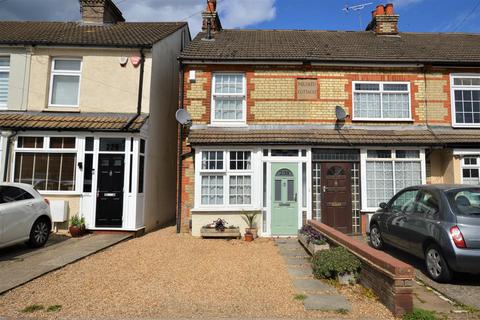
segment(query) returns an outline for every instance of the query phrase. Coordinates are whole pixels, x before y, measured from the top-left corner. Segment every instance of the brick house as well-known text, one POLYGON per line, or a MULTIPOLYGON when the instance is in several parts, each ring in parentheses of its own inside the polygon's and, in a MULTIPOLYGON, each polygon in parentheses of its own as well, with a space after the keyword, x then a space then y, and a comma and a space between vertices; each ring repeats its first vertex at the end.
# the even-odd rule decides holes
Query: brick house
POLYGON ((183 22, 125 22, 121 12, 111 0, 80 0, 81 22, 36 22, 0 21, 0 160, 2 181, 32 184, 50 200, 55 226, 60 229, 68 228, 68 219, 75 215, 84 217, 89 230, 116 230, 140 232, 157 228, 175 218, 175 180, 177 135, 174 115, 178 105, 178 54, 190 40, 188 25, 183 22))
POLYGON ((393 5, 379 6, 365 32, 278 30, 223 30, 214 6, 215 1, 210 1, 204 16, 204 28, 180 56, 183 73, 182 107, 190 113, 193 121, 183 136, 181 177, 179 181, 181 210, 177 213, 181 229, 198 236, 200 227, 220 217, 234 225, 246 226, 240 214, 245 210, 258 210, 262 213, 257 225, 262 236, 294 235, 307 219, 319 220, 346 233, 365 233, 369 215, 404 187, 427 183, 479 183, 480 149, 480 34, 404 33, 398 31, 399 16, 393 13, 393 5))

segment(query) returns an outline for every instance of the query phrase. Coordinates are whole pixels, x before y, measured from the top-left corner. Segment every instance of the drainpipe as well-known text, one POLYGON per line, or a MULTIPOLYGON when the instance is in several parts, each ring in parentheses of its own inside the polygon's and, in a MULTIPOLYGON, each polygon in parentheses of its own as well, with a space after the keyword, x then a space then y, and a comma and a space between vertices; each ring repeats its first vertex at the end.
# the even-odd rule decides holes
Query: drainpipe
POLYGON ((3 164, 3 179, 2 181, 6 182, 7 180, 9 163, 10 161, 10 152, 12 140, 15 136, 17 133, 13 131, 11 132, 2 132, 2 136, 7 139, 7 141, 5 153, 5 160, 3 164))
MULTIPOLYGON (((182 144, 183 136, 184 132, 182 124, 178 123, 179 128, 178 144, 177 152, 178 166, 177 170, 178 174, 178 180, 177 184, 178 186, 177 195, 177 199, 178 203, 177 203, 176 226, 176 232, 180 234, 181 228, 181 220, 182 198, 182 162, 183 164, 182 157, 182 144)), ((179 108, 183 110, 184 104, 183 106, 184 92, 184 65, 180 60, 179 65, 179 81, 180 85, 179 90, 179 95, 180 103, 179 108)))
POLYGON ((141 60, 140 68, 139 83, 138 93, 137 110, 136 115, 131 119, 128 122, 122 129, 122 130, 127 131, 134 122, 140 117, 142 109, 143 91, 144 73, 145 57, 144 53, 143 48, 140 50, 141 60))

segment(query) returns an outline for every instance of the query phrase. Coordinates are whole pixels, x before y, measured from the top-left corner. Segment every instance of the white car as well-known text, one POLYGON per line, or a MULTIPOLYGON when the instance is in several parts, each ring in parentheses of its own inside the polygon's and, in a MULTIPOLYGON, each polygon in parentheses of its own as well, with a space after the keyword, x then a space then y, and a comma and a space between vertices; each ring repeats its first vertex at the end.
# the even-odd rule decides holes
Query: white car
POLYGON ((35 248, 43 246, 47 241, 50 234, 52 223, 49 204, 48 200, 43 198, 31 185, 20 183, 0 183, 0 248, 27 241, 30 246, 35 248))

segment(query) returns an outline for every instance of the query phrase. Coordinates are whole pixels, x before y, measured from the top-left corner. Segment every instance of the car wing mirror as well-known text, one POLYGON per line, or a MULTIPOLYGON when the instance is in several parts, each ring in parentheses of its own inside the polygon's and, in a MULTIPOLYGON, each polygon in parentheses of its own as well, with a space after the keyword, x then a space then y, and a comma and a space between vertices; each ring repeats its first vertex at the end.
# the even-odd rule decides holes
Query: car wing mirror
POLYGON ((379 204, 379 207, 382 209, 386 209, 388 207, 387 203, 382 202, 382 203, 379 204))

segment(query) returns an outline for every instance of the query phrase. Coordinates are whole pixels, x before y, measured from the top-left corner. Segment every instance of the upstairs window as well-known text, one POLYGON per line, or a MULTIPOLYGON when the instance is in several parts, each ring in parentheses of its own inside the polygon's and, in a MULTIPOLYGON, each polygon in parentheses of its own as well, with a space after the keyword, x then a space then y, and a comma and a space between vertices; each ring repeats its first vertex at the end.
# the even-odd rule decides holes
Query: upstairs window
POLYGON ((212 86, 212 115, 211 119, 214 124, 244 123, 246 120, 246 99, 245 78, 243 74, 214 74, 212 86))
POLYGON ((452 104, 454 113, 453 120, 453 125, 460 126, 480 126, 480 75, 476 76, 452 76, 452 104))
POLYGON ((9 82, 10 62, 10 58, 8 57, 0 56, 0 108, 2 109, 6 109, 8 100, 9 82))
POLYGON ((371 82, 354 82, 353 87, 353 120, 377 120, 400 121, 411 120, 410 93, 410 83, 393 83, 371 82))
POLYGON ((80 82, 82 65, 82 60, 80 59, 55 58, 52 62, 50 85, 50 93, 49 104, 50 106, 71 107, 78 107, 79 101, 80 82))

